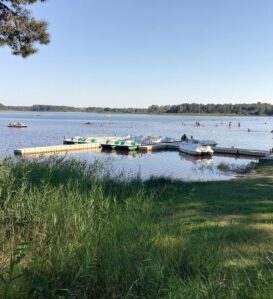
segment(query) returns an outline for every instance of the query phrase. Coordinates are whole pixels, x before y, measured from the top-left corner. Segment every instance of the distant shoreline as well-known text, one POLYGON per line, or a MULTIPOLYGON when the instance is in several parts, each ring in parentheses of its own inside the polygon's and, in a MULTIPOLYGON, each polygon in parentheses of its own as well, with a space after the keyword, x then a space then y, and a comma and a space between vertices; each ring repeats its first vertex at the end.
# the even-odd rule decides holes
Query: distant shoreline
POLYGON ((103 108, 99 107, 89 107, 81 108, 69 106, 53 105, 46 105, 18 106, 7 106, 0 103, 0 112, 31 112, 35 113, 52 112, 78 112, 107 114, 135 114, 158 115, 204 116, 273 116, 273 104, 257 102, 259 103, 247 104, 205 104, 185 103, 178 105, 165 105, 163 106, 153 105, 146 108, 111 108, 107 107, 103 108))
POLYGON ((23 110, 0 110, 0 113, 17 112, 29 112, 35 114, 35 112, 40 114, 41 113, 92 113, 104 115, 116 115, 120 114, 131 115, 149 115, 160 116, 158 115, 167 116, 218 116, 228 116, 233 117, 231 116, 250 117, 273 117, 273 115, 262 114, 260 115, 232 114, 212 113, 158 113, 142 112, 144 113, 136 112, 112 112, 104 113, 106 112, 85 111, 43 111, 23 110))

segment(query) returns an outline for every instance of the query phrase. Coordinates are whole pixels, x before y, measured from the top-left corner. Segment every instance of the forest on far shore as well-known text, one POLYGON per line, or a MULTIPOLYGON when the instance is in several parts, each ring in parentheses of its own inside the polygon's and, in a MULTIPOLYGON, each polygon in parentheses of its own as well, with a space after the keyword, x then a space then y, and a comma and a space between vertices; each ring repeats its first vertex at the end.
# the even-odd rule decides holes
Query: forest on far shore
POLYGON ((246 104, 206 104, 188 103, 184 103, 176 105, 152 105, 147 108, 110 108, 90 107, 82 108, 67 106, 45 105, 19 106, 7 106, 0 103, 0 111, 29 111, 52 112, 85 112, 108 113, 138 113, 159 114, 163 113, 184 114, 221 114, 225 115, 229 114, 240 115, 264 115, 273 116, 273 104, 257 102, 258 103, 246 104))

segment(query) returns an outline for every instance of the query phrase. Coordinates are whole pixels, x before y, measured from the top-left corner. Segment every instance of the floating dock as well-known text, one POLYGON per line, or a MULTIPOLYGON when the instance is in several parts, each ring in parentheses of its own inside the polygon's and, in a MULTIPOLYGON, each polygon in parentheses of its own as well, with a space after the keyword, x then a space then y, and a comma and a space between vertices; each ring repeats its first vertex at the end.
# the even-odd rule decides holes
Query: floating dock
POLYGON ((54 146, 38 147, 15 149, 14 152, 15 155, 31 155, 44 154, 53 153, 51 154, 62 152, 78 151, 82 151, 86 150, 87 151, 91 149, 97 149, 101 147, 100 143, 90 143, 88 144, 82 144, 64 145, 54 146))
MULTIPOLYGON (((38 147, 15 149, 14 152, 15 155, 31 155, 57 153, 65 152, 82 151, 87 151, 91 149, 97 149, 101 148, 101 142, 97 142, 95 143, 78 144, 62 145, 54 146, 38 147)), ((231 147, 214 147, 213 149, 216 154, 232 155, 239 156, 248 156, 260 158, 267 158, 272 157, 269 151, 261 150, 246 149, 231 147)), ((149 152, 165 150, 179 150, 180 141, 173 143, 162 143, 147 145, 143 145, 139 147, 139 150, 143 152, 149 152)))
MULTIPOLYGON (((270 155, 270 151, 260 150, 246 149, 231 147, 213 147, 214 153, 219 154, 223 154, 241 156, 263 157, 266 157, 270 155)), ((139 150, 149 152, 155 151, 162 150, 178 150, 181 143, 177 142, 178 143, 162 143, 144 146, 141 146, 139 150)))
POLYGON ((143 145, 139 147, 139 150, 143 152, 150 152, 157 151, 166 150, 167 148, 165 143, 159 143, 157 144, 147 145, 143 145))
POLYGON ((143 145, 139 147, 140 150, 145 152, 149 152, 163 150, 179 150, 179 146, 181 145, 181 142, 173 142, 171 143, 159 143, 148 145, 143 145))
POLYGON ((261 157, 265 157, 270 155, 270 152, 268 151, 262 150, 244 149, 232 147, 231 148, 221 147, 214 147, 213 149, 215 153, 220 154, 225 154, 242 156, 246 156, 261 157))

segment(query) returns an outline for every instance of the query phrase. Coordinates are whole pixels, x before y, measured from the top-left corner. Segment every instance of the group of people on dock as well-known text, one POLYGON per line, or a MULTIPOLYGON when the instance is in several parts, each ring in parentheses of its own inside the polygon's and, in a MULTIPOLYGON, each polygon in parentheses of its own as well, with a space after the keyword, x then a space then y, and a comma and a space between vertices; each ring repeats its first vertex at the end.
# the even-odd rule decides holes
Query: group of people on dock
POLYGON ((181 141, 187 141, 185 142, 194 141, 194 139, 192 135, 189 139, 186 134, 183 134, 181 138, 181 141))

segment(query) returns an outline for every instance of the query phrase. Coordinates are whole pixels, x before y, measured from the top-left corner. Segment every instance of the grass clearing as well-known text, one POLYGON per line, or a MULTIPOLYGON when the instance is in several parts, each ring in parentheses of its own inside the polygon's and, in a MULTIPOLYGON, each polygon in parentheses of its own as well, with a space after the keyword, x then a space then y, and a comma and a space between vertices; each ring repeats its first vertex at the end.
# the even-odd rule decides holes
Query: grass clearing
POLYGON ((129 181, 116 179, 100 175, 101 164, 88 165, 75 160, 47 159, 14 162, 10 160, 3 161, 0 167, 0 298, 176 298, 273 298, 273 189, 272 166, 256 167, 248 177, 224 182, 186 183, 164 179, 152 179, 143 183, 139 179, 129 181))

